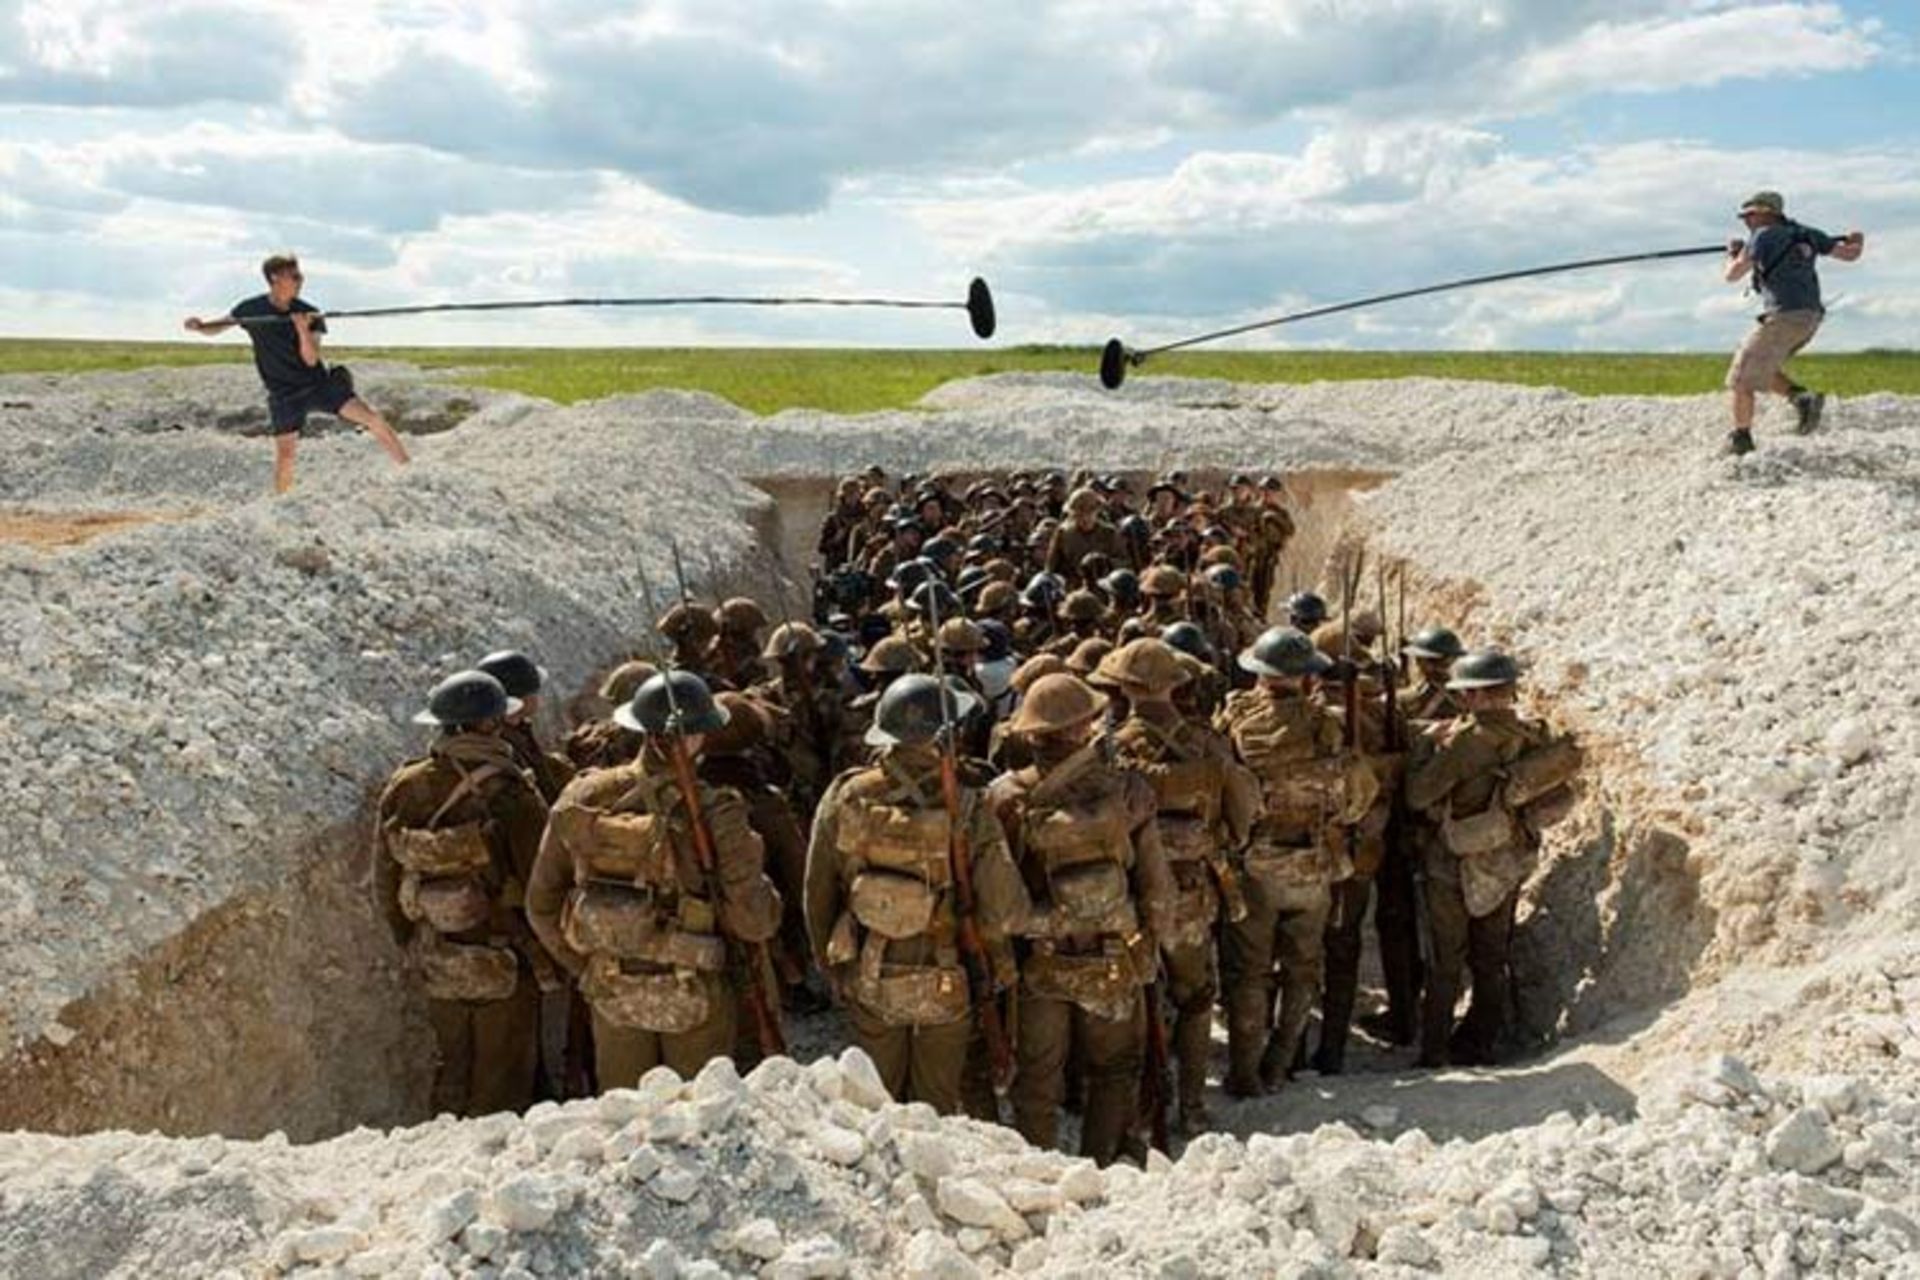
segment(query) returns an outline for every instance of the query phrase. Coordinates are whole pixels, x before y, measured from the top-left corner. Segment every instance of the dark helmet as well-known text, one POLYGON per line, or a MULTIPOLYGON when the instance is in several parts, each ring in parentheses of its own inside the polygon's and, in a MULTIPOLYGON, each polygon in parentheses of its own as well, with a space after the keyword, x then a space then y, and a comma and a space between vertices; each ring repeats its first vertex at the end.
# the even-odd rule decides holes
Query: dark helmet
POLYGON ((998 662, 1010 657, 1013 649, 1013 636, 1008 627, 997 619, 987 619, 978 624, 985 642, 978 658, 983 662, 998 662))
POLYGON ((936 616, 943 621, 947 619, 964 615, 964 607, 959 597, 943 583, 935 579, 921 583, 908 598, 907 608, 917 615, 931 619, 936 616))
POLYGON ((1225 543, 1230 544, 1233 540, 1233 535, 1226 527, 1218 525, 1208 525, 1201 532, 1201 539, 1206 542, 1225 543))
POLYGON ((876 707, 873 725, 867 731, 864 741, 873 746, 918 745, 936 741, 947 723, 957 724, 979 707, 979 700, 957 680, 950 679, 944 684, 934 675, 910 673, 898 677, 881 696, 876 707))
POLYGON ((1219 591, 1228 592, 1240 589, 1244 581, 1238 569, 1230 564, 1215 564, 1207 570, 1205 576, 1208 583, 1219 591))
POLYGON ((1333 668, 1333 661, 1319 650, 1309 636, 1295 627, 1274 627, 1263 633, 1237 660, 1241 669, 1256 675, 1296 677, 1324 675, 1333 668))
POLYGON ((861 619, 857 632, 861 647, 869 649, 891 633, 891 625, 885 617, 877 614, 869 614, 861 619))
POLYGON ((1065 596, 1065 585, 1056 574, 1041 572, 1033 575, 1022 592, 1021 601, 1030 608, 1050 610, 1058 605, 1065 596))
POLYGON ((973 565, 961 571, 954 583, 955 590, 963 596, 989 581, 991 576, 983 566, 973 565))
POLYGON ((1117 569, 1105 577, 1100 584, 1114 602, 1122 607, 1131 608, 1137 604, 1140 598, 1140 582, 1137 574, 1128 569, 1117 569))
POLYGON ((1286 602, 1289 620, 1293 627, 1302 631, 1310 631, 1328 619, 1328 610, 1325 601, 1315 593, 1302 591, 1291 595, 1286 602))
POLYGON ((1106 610, 1099 598, 1090 591, 1076 590, 1065 597, 1061 607, 1062 616, 1071 622, 1098 622, 1106 610))
POLYGON ((1509 685, 1517 682, 1521 674, 1520 668, 1513 658, 1499 650, 1485 649, 1469 652, 1455 661, 1451 668, 1447 688, 1454 690, 1465 690, 1509 685))
POLYGON ((1170 647, 1206 662, 1212 662, 1214 657, 1213 650, 1203 631, 1194 622, 1182 621, 1169 625, 1161 630, 1160 639, 1170 647))
POLYGON ((1080 558, 1076 568, 1082 580, 1089 582, 1098 581, 1112 571, 1113 566, 1110 557, 1101 552, 1090 552, 1080 558))
POLYGON ((1416 658, 1453 660, 1461 657, 1465 652, 1463 644, 1452 630, 1441 626, 1430 626, 1416 633, 1404 647, 1405 653, 1416 658))
POLYGON ((921 549, 921 557, 936 564, 950 557, 955 557, 961 554, 962 548, 956 541, 942 537, 934 537, 926 542, 921 549))
POLYGON ((427 708, 413 716, 414 723, 447 727, 466 726, 504 717, 518 711, 521 706, 519 699, 510 696, 500 681, 484 671, 466 670, 447 677, 430 690, 427 708))
POLYGON ((887 580, 887 588, 908 596, 929 579, 937 576, 937 569, 928 561, 918 558, 905 561, 896 566, 887 580))
POLYGON ((1235 489, 1249 487, 1254 487, 1255 482, 1251 475, 1244 472, 1237 472, 1230 476, 1227 483, 1229 489, 1235 489))
POLYGON ((967 542, 967 549, 969 553, 985 556, 991 556, 996 554, 1002 549, 1003 540, 994 534, 976 534, 967 542))
POLYGON ((832 629, 824 629, 819 632, 822 644, 815 660, 829 666, 850 661, 853 655, 853 646, 848 636, 832 629))
POLYGON ((725 726, 730 717, 725 707, 718 703, 704 680, 690 671, 675 670, 655 675, 638 689, 629 703, 615 709, 613 717, 622 727, 651 736, 711 733, 725 726))
POLYGON ((1131 542, 1143 544, 1150 540, 1152 534, 1151 523, 1143 516, 1136 513, 1125 517, 1119 522, 1118 529, 1120 534, 1131 542))
POLYGON ((476 665, 477 669, 497 679, 510 697, 523 698, 539 693, 546 681, 547 673, 522 652, 515 650, 505 650, 489 654, 476 665))

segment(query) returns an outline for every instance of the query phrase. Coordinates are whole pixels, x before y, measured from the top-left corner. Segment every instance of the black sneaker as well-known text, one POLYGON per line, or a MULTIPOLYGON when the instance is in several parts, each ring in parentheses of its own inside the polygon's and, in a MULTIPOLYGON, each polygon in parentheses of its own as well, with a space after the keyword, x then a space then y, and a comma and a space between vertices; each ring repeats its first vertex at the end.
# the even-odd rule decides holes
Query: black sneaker
POLYGON ((1792 404, 1796 413, 1795 433, 1801 435, 1808 435, 1816 431, 1820 423, 1826 397, 1824 393, 1809 391, 1802 391, 1792 396, 1792 404))
POLYGON ((1724 443, 1722 453, 1727 456, 1741 456, 1752 452, 1755 448, 1750 429, 1737 429, 1729 432, 1724 443))

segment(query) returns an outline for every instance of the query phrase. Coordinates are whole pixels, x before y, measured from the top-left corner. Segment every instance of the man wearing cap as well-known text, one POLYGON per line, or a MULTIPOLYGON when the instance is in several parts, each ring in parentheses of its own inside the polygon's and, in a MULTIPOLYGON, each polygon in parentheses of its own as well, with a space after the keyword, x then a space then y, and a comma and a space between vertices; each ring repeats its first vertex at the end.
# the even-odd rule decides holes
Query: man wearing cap
POLYGON ((848 560, 850 540, 865 517, 862 481, 857 477, 846 477, 837 484, 833 507, 822 522, 815 546, 821 574, 828 574, 848 560))
POLYGON ((612 719, 612 709, 629 701, 635 691, 659 670, 654 663, 634 658, 621 664, 606 676, 598 690, 599 705, 605 708, 604 714, 577 725, 566 741, 566 755, 576 775, 589 769, 610 767, 627 763, 638 753, 642 737, 612 719))
POLYGON ((404 949, 423 988, 437 1048, 432 1090, 433 1108, 463 1116, 522 1110, 532 1103, 538 1059, 538 992, 534 965, 548 962, 529 930, 522 906, 548 809, 502 734, 506 719, 520 707, 495 677, 467 670, 438 684, 414 721, 440 730, 428 754, 399 768, 378 799, 372 881, 375 905, 404 949))
POLYGON ((1105 1166, 1117 1158, 1136 1117, 1146 1033, 1143 989, 1158 973, 1158 939, 1173 936, 1176 890, 1161 847, 1152 788, 1142 777, 1112 766, 1095 734, 1108 700, 1076 676, 1062 672, 1036 680, 1008 725, 1030 750, 1034 764, 997 778, 988 793, 1034 904, 1024 935, 1013 1106, 1016 1126, 1028 1141, 1045 1150, 1055 1144, 1060 1106, 1065 1097, 1070 1043, 1077 1038, 1083 1047, 1087 1088, 1080 1153, 1105 1166))
POLYGON ((1177 892, 1171 933, 1160 939, 1174 1019, 1172 1045, 1178 1076, 1178 1129, 1188 1137, 1204 1131, 1208 1124, 1204 1099, 1214 1000, 1218 989, 1213 933, 1220 920, 1239 921, 1248 910, 1228 855, 1244 846, 1259 806, 1258 786, 1222 736, 1180 714, 1171 697, 1192 678, 1175 651, 1160 640, 1146 637, 1114 651, 1101 663, 1092 683, 1116 688, 1129 703, 1131 714, 1113 735, 1116 762, 1142 776, 1154 788, 1159 834, 1177 892))
POLYGON ((1825 397, 1796 384, 1784 374, 1785 363, 1811 340, 1825 315, 1814 259, 1828 255, 1847 262, 1858 261, 1864 249, 1864 234, 1852 230, 1839 239, 1787 218, 1781 194, 1763 189, 1742 203, 1738 215, 1748 233, 1730 241, 1725 277, 1729 283, 1745 282, 1762 301, 1762 314, 1734 356, 1725 381, 1731 393, 1733 426, 1725 448, 1734 455, 1750 452, 1754 446, 1751 434, 1757 393, 1767 391, 1788 398, 1796 412, 1796 432, 1806 435, 1817 427, 1825 397))
POLYGON ((1066 504, 1067 520, 1054 531, 1043 558, 1043 568, 1065 580, 1076 576, 1078 567, 1085 556, 1096 553, 1106 556, 1111 563, 1127 563, 1127 549, 1117 530, 1101 518, 1106 504, 1097 492, 1088 487, 1073 491, 1066 504))
POLYGON ((1505 653, 1481 649, 1454 662, 1449 688, 1459 695, 1466 714, 1434 726, 1414 741, 1408 763, 1405 796, 1409 809, 1424 814, 1440 831, 1425 851, 1427 902, 1433 954, 1424 1001, 1419 1064, 1428 1067, 1495 1062, 1507 1012, 1509 951, 1519 888, 1537 863, 1542 832, 1565 817, 1573 802, 1570 787, 1580 765, 1578 749, 1540 722, 1521 718, 1514 707, 1519 666, 1505 653), (1456 1030, 1454 1016, 1463 968, 1471 971, 1472 996, 1468 1013, 1456 1030))
POLYGON ((1260 519, 1249 566, 1252 578, 1253 605, 1256 615, 1264 622, 1270 607, 1278 562, 1297 531, 1296 522, 1285 504, 1287 494, 1284 483, 1277 475, 1267 474, 1259 481, 1260 519))
POLYGON ((714 672, 728 688, 747 689, 766 680, 768 676, 762 653, 763 635, 770 622, 765 612, 755 601, 746 597, 733 597, 722 602, 713 611, 715 636, 710 649, 710 663, 714 672))
POLYGON ((898 677, 883 696, 865 740, 877 754, 874 764, 842 773, 825 794, 814 819, 807 863, 806 918, 816 960, 848 1007, 854 1039, 872 1058, 896 1101, 923 1101, 943 1115, 960 1112, 974 1029, 976 995, 959 942, 956 845, 963 844, 970 868, 975 925, 986 948, 996 987, 1012 984, 1015 974, 1008 936, 1024 922, 1030 908, 1027 890, 1009 855, 1006 838, 979 789, 960 776, 956 812, 949 813, 943 791, 941 734, 976 710, 977 699, 949 681, 944 697, 937 677, 912 672, 898 677))
POLYGON ((1263 634, 1237 661, 1259 681, 1254 688, 1230 693, 1215 723, 1230 739, 1240 760, 1259 778, 1264 802, 1245 857, 1246 918, 1225 928, 1221 940, 1223 981, 1228 994, 1229 1094, 1247 1098, 1278 1087, 1291 1069, 1323 977, 1325 931, 1335 883, 1351 874, 1344 830, 1362 821, 1378 793, 1377 777, 1362 759, 1346 754, 1340 722, 1313 695, 1315 685, 1334 665, 1296 628, 1276 627, 1263 634), (1272 1023, 1275 962, 1281 971, 1278 1020, 1272 1023))
POLYGON ((774 713, 771 718, 770 747, 786 764, 791 778, 789 798, 803 827, 811 821, 813 807, 835 772, 835 754, 842 738, 841 719, 845 707, 836 690, 821 690, 813 680, 813 660, 823 644, 817 632, 805 622, 783 623, 770 634, 762 658, 773 667, 773 677, 749 690, 755 699, 774 713))
POLYGON ((552 811, 527 890, 527 916, 542 942, 579 981, 581 993, 592 1007, 598 1081, 602 1089, 632 1088, 650 1068, 663 1064, 691 1079, 709 1059, 734 1052, 740 1018, 739 993, 754 955, 733 955, 732 943, 751 953, 778 933, 782 899, 764 869, 764 850, 739 791, 695 780, 694 795, 715 860, 711 875, 701 869, 698 837, 674 758, 681 751, 697 762, 708 736, 725 728, 731 716, 697 675, 677 669, 651 677, 614 716, 645 739, 639 755, 631 764, 586 774, 574 780, 552 811))

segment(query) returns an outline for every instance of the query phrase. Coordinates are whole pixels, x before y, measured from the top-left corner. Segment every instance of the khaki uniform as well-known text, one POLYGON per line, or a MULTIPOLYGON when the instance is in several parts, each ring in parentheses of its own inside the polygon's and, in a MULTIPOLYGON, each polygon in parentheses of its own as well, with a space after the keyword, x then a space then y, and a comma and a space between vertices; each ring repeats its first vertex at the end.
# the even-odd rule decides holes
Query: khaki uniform
MULTIPOLYGON (((785 798, 772 783, 758 750, 724 754, 709 750, 698 760, 698 777, 708 785, 737 792, 746 803, 748 823, 763 844, 765 868, 782 898, 782 915, 777 962, 782 985, 793 985, 804 981, 809 950, 802 905, 807 849, 806 837, 785 798)), ((757 1045, 755 1028, 743 1025, 744 1039, 757 1045)))
POLYGON ((638 753, 643 741, 642 736, 610 719, 590 721, 577 726, 569 736, 565 745, 567 757, 576 774, 593 769, 608 768, 630 763, 638 753))
POLYGON ((1078 580, 1080 561, 1089 554, 1099 554, 1107 557, 1116 565, 1130 564, 1132 560, 1124 539, 1114 525, 1099 521, 1089 530, 1081 530, 1069 522, 1061 525, 1053 534, 1042 562, 1042 568, 1071 582, 1078 580))
POLYGON ((1153 789, 1143 778, 1108 765, 1098 746, 1089 746, 1060 761, 1047 761, 995 780, 989 795, 1034 902, 1022 956, 1014 1111, 1016 1127, 1032 1144, 1047 1149, 1055 1144, 1071 1042, 1080 1040, 1088 1082, 1080 1153, 1102 1164, 1112 1163, 1135 1120, 1146 1035, 1143 987, 1157 976, 1157 937, 1172 936, 1177 893, 1158 837, 1153 789))
MULTIPOLYGON (((1336 1074, 1342 1067, 1357 994, 1363 923, 1372 900, 1375 883, 1387 857, 1389 825, 1400 782, 1403 753, 1388 751, 1386 714, 1383 701, 1363 685, 1358 701, 1359 712, 1358 750, 1374 774, 1379 791, 1362 820, 1341 834, 1349 848, 1353 874, 1334 885, 1330 914, 1324 941, 1325 967, 1319 1050, 1314 1060, 1317 1070, 1336 1074)), ((1383 965, 1389 972, 1389 992, 1397 985, 1393 971, 1411 948, 1417 963, 1417 937, 1411 934, 1393 940, 1399 951, 1391 956, 1384 926, 1380 926, 1383 965)), ((1325 704, 1346 730, 1344 689, 1330 686, 1325 704)))
POLYGON ((552 805, 575 775, 575 768, 567 757, 546 751, 531 725, 523 722, 506 724, 500 735, 508 743, 521 766, 531 777, 546 804, 552 805))
POLYGON ((1439 838, 1427 844, 1424 869, 1433 953, 1423 1011, 1420 1058, 1427 1064, 1492 1061, 1506 1020, 1511 936, 1519 889, 1537 863, 1541 828, 1557 820, 1555 805, 1569 796, 1564 780, 1530 805, 1513 804, 1516 763, 1555 744, 1547 727, 1504 710, 1470 714, 1427 730, 1409 760, 1405 801, 1438 827, 1439 838), (1463 967, 1471 971, 1472 995, 1469 1011, 1456 1033, 1453 1020, 1463 967))
POLYGON ((1249 554, 1250 585, 1254 612, 1261 620, 1267 617, 1272 598, 1276 570, 1280 559, 1296 531, 1295 520, 1283 507, 1265 506, 1249 554))
POLYGON ((1334 885, 1352 872, 1340 827, 1357 823, 1373 805, 1379 784, 1365 762, 1345 756, 1339 723, 1321 705, 1302 697, 1275 698, 1262 689, 1231 693, 1215 723, 1232 740, 1237 754, 1260 780, 1264 805, 1245 859, 1248 916, 1222 933, 1222 969, 1228 997, 1230 1061, 1229 1091, 1245 1096, 1279 1080, 1290 1067, 1322 981, 1325 931, 1334 885), (1280 1011, 1271 1031, 1275 960, 1280 964, 1280 1011))
MULTIPOLYGON (((958 941, 957 899, 938 755, 920 749, 894 749, 872 767, 851 771, 836 779, 816 813, 807 861, 806 917, 815 957, 849 1005, 855 1041, 870 1055, 895 1100, 925 1102, 944 1115, 962 1108, 967 1066, 976 1036, 974 996, 958 941)), ((977 930, 993 957, 997 987, 1015 978, 1008 936, 1024 922, 1030 909, 1027 891, 1010 857, 1004 835, 978 788, 962 783, 959 792, 960 836, 969 851, 977 930)))
POLYGON ((729 941, 752 945, 772 938, 780 925, 781 897, 763 870, 763 844, 750 825, 747 803, 734 790, 697 783, 717 862, 711 882, 700 870, 686 809, 669 761, 652 745, 631 765, 582 775, 553 809, 528 888, 528 918, 541 940, 577 978, 593 1013, 598 1080, 602 1088, 632 1087, 647 1070, 663 1063, 689 1078, 710 1059, 733 1051, 739 1018, 737 992, 746 959, 730 955, 729 941))
MULTIPOLYGON (((1422 955, 1420 933, 1428 927, 1418 880, 1423 880, 1427 847, 1438 840, 1438 828, 1405 805, 1403 794, 1395 797, 1394 819, 1388 826, 1384 857, 1376 877, 1375 923, 1388 999, 1388 1022, 1391 1037, 1396 1044, 1414 1044, 1418 1038, 1427 959, 1422 955)), ((1406 753, 1427 725, 1462 714, 1455 695, 1440 685, 1423 683, 1399 693, 1397 700, 1397 740, 1402 745, 1400 784, 1403 793, 1406 753)))
POLYGON ((551 963, 528 929, 522 901, 546 820, 546 804, 501 737, 458 733, 441 738, 428 757, 402 765, 385 788, 378 803, 372 886, 377 906, 422 979, 438 1050, 432 1093, 434 1109, 466 1116, 526 1108, 533 1100, 538 1054, 539 973, 551 973, 551 963))
POLYGON ((804 825, 811 822, 815 805, 834 775, 835 754, 844 741, 842 722, 844 703, 836 691, 805 685, 795 687, 782 678, 755 686, 749 694, 770 711, 770 749, 782 758, 790 775, 791 787, 789 794, 797 819, 804 825))
POLYGON ((1178 1100, 1184 1128, 1196 1129, 1203 1111, 1213 1006, 1219 988, 1213 934, 1220 919, 1242 919, 1248 909, 1227 854, 1245 844, 1259 807, 1257 782, 1235 759, 1229 742, 1204 726, 1176 718, 1165 723, 1136 713, 1114 734, 1116 761, 1141 775, 1154 788, 1161 841, 1177 893, 1171 931, 1160 939, 1167 975, 1168 995, 1175 1011, 1172 1045, 1178 1076, 1178 1100))

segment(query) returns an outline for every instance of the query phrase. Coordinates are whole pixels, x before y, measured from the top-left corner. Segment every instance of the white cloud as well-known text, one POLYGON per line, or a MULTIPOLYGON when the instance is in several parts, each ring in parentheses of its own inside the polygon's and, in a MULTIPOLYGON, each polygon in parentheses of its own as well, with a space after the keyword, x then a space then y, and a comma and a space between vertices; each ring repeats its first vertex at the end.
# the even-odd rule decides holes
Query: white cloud
POLYGON ((161 107, 215 101, 270 103, 281 100, 291 73, 300 63, 302 44, 282 19, 258 6, 191 0, 165 4, 69 0, 28 4, 20 0, 0 0, 0 101, 81 106, 161 107))

